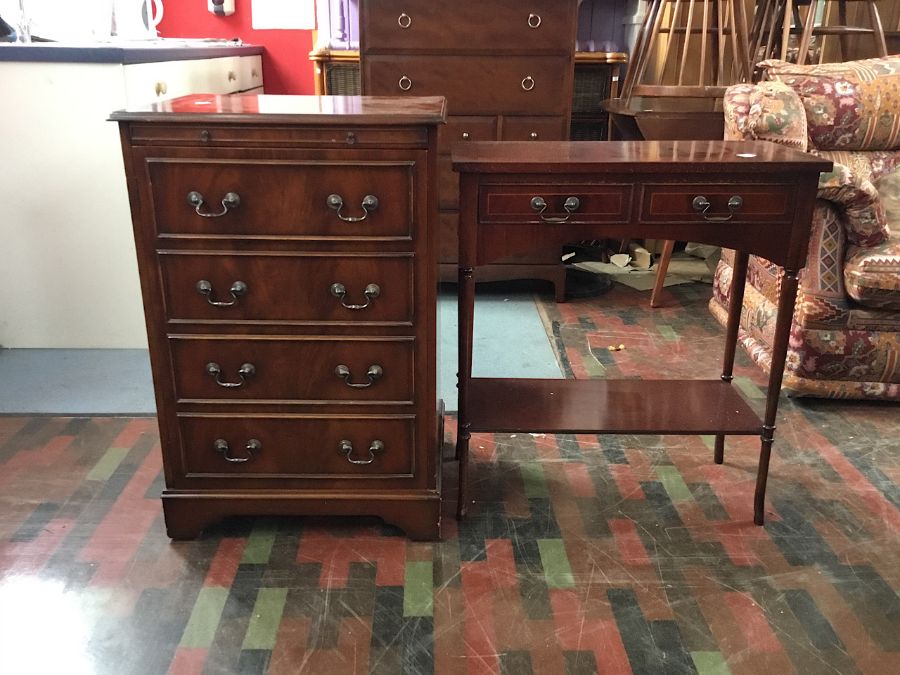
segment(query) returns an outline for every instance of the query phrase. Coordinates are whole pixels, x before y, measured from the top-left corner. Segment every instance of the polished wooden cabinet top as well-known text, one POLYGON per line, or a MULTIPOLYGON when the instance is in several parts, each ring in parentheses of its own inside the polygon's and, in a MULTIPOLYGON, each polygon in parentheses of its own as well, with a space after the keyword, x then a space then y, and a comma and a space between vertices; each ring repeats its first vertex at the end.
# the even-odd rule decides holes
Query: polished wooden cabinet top
POLYGON ((258 124, 314 123, 400 125, 443 123, 446 117, 446 102, 443 97, 319 96, 247 94, 241 95, 224 95, 196 94, 113 112, 110 118, 115 121, 157 121, 194 123, 215 122, 258 124))
POLYGON ((801 170, 807 172, 830 171, 832 163, 816 156, 767 141, 706 141, 680 140, 672 141, 528 142, 470 142, 453 146, 453 166, 455 170, 476 173, 532 173, 545 171, 552 167, 552 173, 596 173, 661 170, 667 173, 728 172, 764 173, 772 170, 775 162, 779 171, 801 170))

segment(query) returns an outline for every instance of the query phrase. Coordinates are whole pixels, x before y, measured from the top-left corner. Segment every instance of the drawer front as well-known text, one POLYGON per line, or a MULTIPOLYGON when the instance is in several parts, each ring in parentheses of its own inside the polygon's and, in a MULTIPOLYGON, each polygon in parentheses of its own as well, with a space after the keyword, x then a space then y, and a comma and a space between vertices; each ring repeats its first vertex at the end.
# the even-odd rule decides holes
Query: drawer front
POLYGON ((166 312, 170 321, 209 321, 225 323, 258 321, 300 323, 369 323, 410 325, 412 321, 413 257, 400 254, 315 255, 311 254, 191 254, 170 251, 159 254, 166 312))
POLYGON ((785 185, 773 184, 724 184, 699 182, 680 184, 648 184, 643 187, 640 211, 640 222, 720 222, 724 223, 769 222, 791 222, 794 210, 794 200, 793 191, 785 185), (704 206, 708 202, 708 209, 704 206))
POLYGON ((510 141, 551 141, 566 140, 568 136, 568 126, 564 117, 513 117, 505 116, 502 121, 501 140, 510 141))
POLYGON ((427 130, 423 128, 401 128, 395 129, 352 127, 282 127, 274 126, 237 128, 213 124, 194 125, 156 124, 135 123, 130 126, 133 141, 137 144, 167 145, 172 143, 206 147, 259 146, 284 148, 299 145, 305 147, 346 148, 350 149, 421 146, 425 147, 427 143, 427 130))
POLYGON ((265 477, 274 479, 348 477, 359 479, 412 475, 414 470, 413 450, 414 446, 414 418, 358 417, 286 418, 181 416, 180 423, 184 469, 188 477, 265 477))
POLYGON ((238 84, 241 92, 250 91, 262 87, 264 83, 263 78, 262 59, 261 55, 238 57, 238 84))
POLYGON ((216 338, 177 336, 170 339, 177 399, 226 401, 263 400, 286 402, 337 401, 412 403, 414 394, 413 373, 414 341, 410 338, 309 337, 292 339, 242 338, 216 338))
POLYGON ((149 158, 147 163, 153 197, 157 235, 192 235, 243 238, 261 235, 308 238, 412 238, 413 178, 416 166, 414 162, 366 161, 259 161, 167 159, 149 158))
POLYGON ((163 99, 169 99, 193 93, 224 94, 238 91, 238 59, 234 57, 220 57, 216 58, 133 64, 125 65, 123 69, 127 107, 133 107, 163 99))
POLYGON ((497 118, 493 116, 450 116, 445 124, 438 128, 438 153, 447 154, 451 153, 455 144, 470 141, 490 141, 497 140, 497 118))
POLYGON ((460 56, 417 56, 405 58, 379 57, 366 58, 363 63, 367 95, 415 96, 444 95, 447 99, 448 113, 455 115, 494 114, 498 112, 545 115, 565 114, 568 104, 566 96, 571 78, 571 63, 567 57, 526 57, 512 56, 499 58, 460 56))
POLYGON ((366 50, 379 51, 411 49, 439 49, 445 46, 475 50, 546 50, 569 51, 574 40, 575 1, 545 0, 465 0, 430 2, 410 2, 406 0, 367 0, 362 15, 361 33, 366 50))
POLYGON ((538 224, 560 218, 566 218, 565 223, 590 223, 627 222, 630 218, 633 187, 629 185, 574 183, 567 185, 516 184, 485 185, 479 195, 479 212, 482 223, 517 223, 538 224), (563 204, 571 197, 577 198, 579 204, 568 214, 563 204), (547 204, 542 216, 540 207, 535 204, 535 199, 541 199, 547 204))

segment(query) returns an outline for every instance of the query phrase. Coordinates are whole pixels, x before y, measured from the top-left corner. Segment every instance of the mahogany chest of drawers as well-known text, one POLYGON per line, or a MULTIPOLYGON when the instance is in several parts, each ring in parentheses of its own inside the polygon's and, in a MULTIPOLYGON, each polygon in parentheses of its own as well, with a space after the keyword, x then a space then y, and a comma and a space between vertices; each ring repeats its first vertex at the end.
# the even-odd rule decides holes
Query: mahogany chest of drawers
MULTIPOLYGON (((449 118, 439 137, 438 151, 439 209, 439 255, 442 279, 456 281, 457 235, 459 216, 459 181, 451 166, 450 153, 454 144, 469 141, 504 140, 566 140, 570 123, 577 14, 577 0, 360 0, 360 33, 361 89, 364 94, 409 96, 440 95, 447 97, 449 118)), ((564 297, 565 268, 560 264, 560 250, 549 249, 524 255, 512 256, 479 270, 479 279, 542 278, 554 283, 558 300, 564 297)))
POLYGON ((438 126, 446 119, 444 98, 216 96, 186 97, 111 115, 120 124, 156 394, 166 485, 162 497, 168 533, 174 538, 194 537, 203 527, 226 515, 375 515, 404 529, 413 538, 432 539, 440 536, 440 442, 442 423, 436 392, 436 241, 434 236, 438 126))

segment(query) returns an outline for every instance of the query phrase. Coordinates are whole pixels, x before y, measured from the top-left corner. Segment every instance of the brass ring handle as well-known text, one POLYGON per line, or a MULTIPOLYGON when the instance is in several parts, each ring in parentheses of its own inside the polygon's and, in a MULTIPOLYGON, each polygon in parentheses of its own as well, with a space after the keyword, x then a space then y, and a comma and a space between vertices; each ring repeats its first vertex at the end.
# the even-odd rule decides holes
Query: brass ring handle
POLYGON ((538 140, 539 136, 540 135, 536 132, 530 132, 529 137, 530 140, 538 140))
POLYGON ((212 362, 208 362, 205 367, 206 373, 212 377, 219 386, 226 388, 235 388, 243 386, 249 378, 256 374, 256 369, 253 363, 245 363, 241 365, 238 371, 238 376, 241 380, 237 382, 229 382, 220 380, 221 372, 221 368, 218 363, 212 362))
POLYGON ((461 136, 462 140, 469 140, 470 138, 470 136, 469 132, 462 132, 461 136))
POLYGON ((532 91, 535 85, 535 81, 531 75, 524 77, 521 83, 521 86, 524 91, 532 91))
POLYGON ((546 223, 563 223, 567 222, 571 214, 580 207, 580 198, 573 196, 567 197, 563 205, 566 215, 561 217, 550 217, 543 215, 548 206, 546 200, 539 196, 535 196, 530 203, 532 209, 538 212, 541 220, 546 223))
POLYGON ((730 197, 727 203, 729 214, 725 216, 715 216, 707 215, 707 211, 711 208, 711 204, 705 196, 701 195, 695 197, 692 202, 692 206, 695 211, 698 211, 707 222, 726 222, 732 219, 733 215, 743 206, 743 198, 737 194, 730 197))
POLYGON ((249 439, 245 445, 245 449, 247 454, 245 457, 234 457, 229 454, 230 450, 229 443, 225 440, 220 438, 214 441, 214 450, 221 453, 226 461, 236 463, 241 463, 249 461, 253 456, 253 454, 261 449, 261 442, 256 439, 249 439))
POLYGON ((218 301, 212 300, 212 284, 207 280, 199 280, 196 285, 196 291, 200 294, 206 296, 207 301, 210 305, 218 307, 230 307, 236 304, 241 296, 245 295, 248 290, 247 284, 242 281, 235 281, 230 288, 229 291, 233 299, 227 302, 218 301))
POLYGON ((155 92, 158 97, 167 93, 167 83, 160 81, 155 83, 155 92))
POLYGON ((373 440, 368 449, 369 456, 364 459, 353 459, 351 455, 353 451, 353 446, 351 441, 345 439, 340 441, 338 452, 346 458, 351 464, 362 465, 367 465, 372 463, 375 459, 375 455, 384 451, 385 447, 384 443, 379 440, 373 440))
POLYGON ((406 29, 410 27, 412 19, 409 15, 405 13, 401 13, 397 20, 398 24, 402 29, 406 29))
POLYGON ((376 196, 369 194, 364 197, 361 203, 364 214, 358 217, 341 215, 341 210, 343 206, 343 198, 338 194, 330 194, 327 198, 326 202, 328 207, 336 211, 338 216, 342 221, 351 223, 360 222, 366 219, 370 213, 378 208, 379 201, 376 196))
POLYGON ((541 16, 536 14, 530 13, 527 21, 530 28, 534 29, 538 28, 541 24, 542 20, 541 16))
POLYGON ((365 304, 349 304, 345 303, 344 298, 346 294, 346 289, 344 285, 340 283, 333 283, 330 287, 330 293, 335 297, 340 299, 341 305, 347 309, 354 310, 361 310, 369 307, 372 301, 376 298, 380 296, 381 290, 379 285, 372 283, 366 286, 364 293, 366 300, 365 304))
POLYGON ((190 191, 187 196, 188 203, 193 206, 197 215, 208 218, 220 217, 226 215, 230 209, 234 209, 240 205, 240 196, 234 192, 230 192, 226 193, 221 202, 223 207, 222 211, 216 213, 208 212, 202 212, 201 209, 204 203, 204 198, 202 194, 196 191, 190 191))
POLYGON ((404 75, 399 79, 398 84, 399 88, 403 91, 409 91, 412 86, 412 81, 408 76, 404 75))
POLYGON ((237 77, 234 71, 228 71, 227 75, 227 79, 229 82, 234 81, 238 78, 237 77))
POLYGON ((343 380, 347 386, 354 388, 367 388, 373 385, 376 380, 380 379, 383 375, 383 369, 379 364, 374 364, 369 367, 366 374, 368 382, 358 383, 351 382, 352 376, 349 367, 343 364, 339 364, 334 371, 335 375, 343 380))

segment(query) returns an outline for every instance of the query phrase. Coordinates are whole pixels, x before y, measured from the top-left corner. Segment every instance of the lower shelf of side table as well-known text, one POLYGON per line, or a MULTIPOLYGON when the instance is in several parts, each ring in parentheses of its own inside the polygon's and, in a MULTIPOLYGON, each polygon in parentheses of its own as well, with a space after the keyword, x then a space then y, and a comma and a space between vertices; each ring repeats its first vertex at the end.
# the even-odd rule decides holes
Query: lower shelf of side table
POLYGON ((720 380, 589 380, 472 378, 469 382, 469 396, 466 408, 469 412, 470 431, 503 433, 525 431, 556 433, 699 434, 755 435, 762 433, 762 421, 730 384, 720 380))

